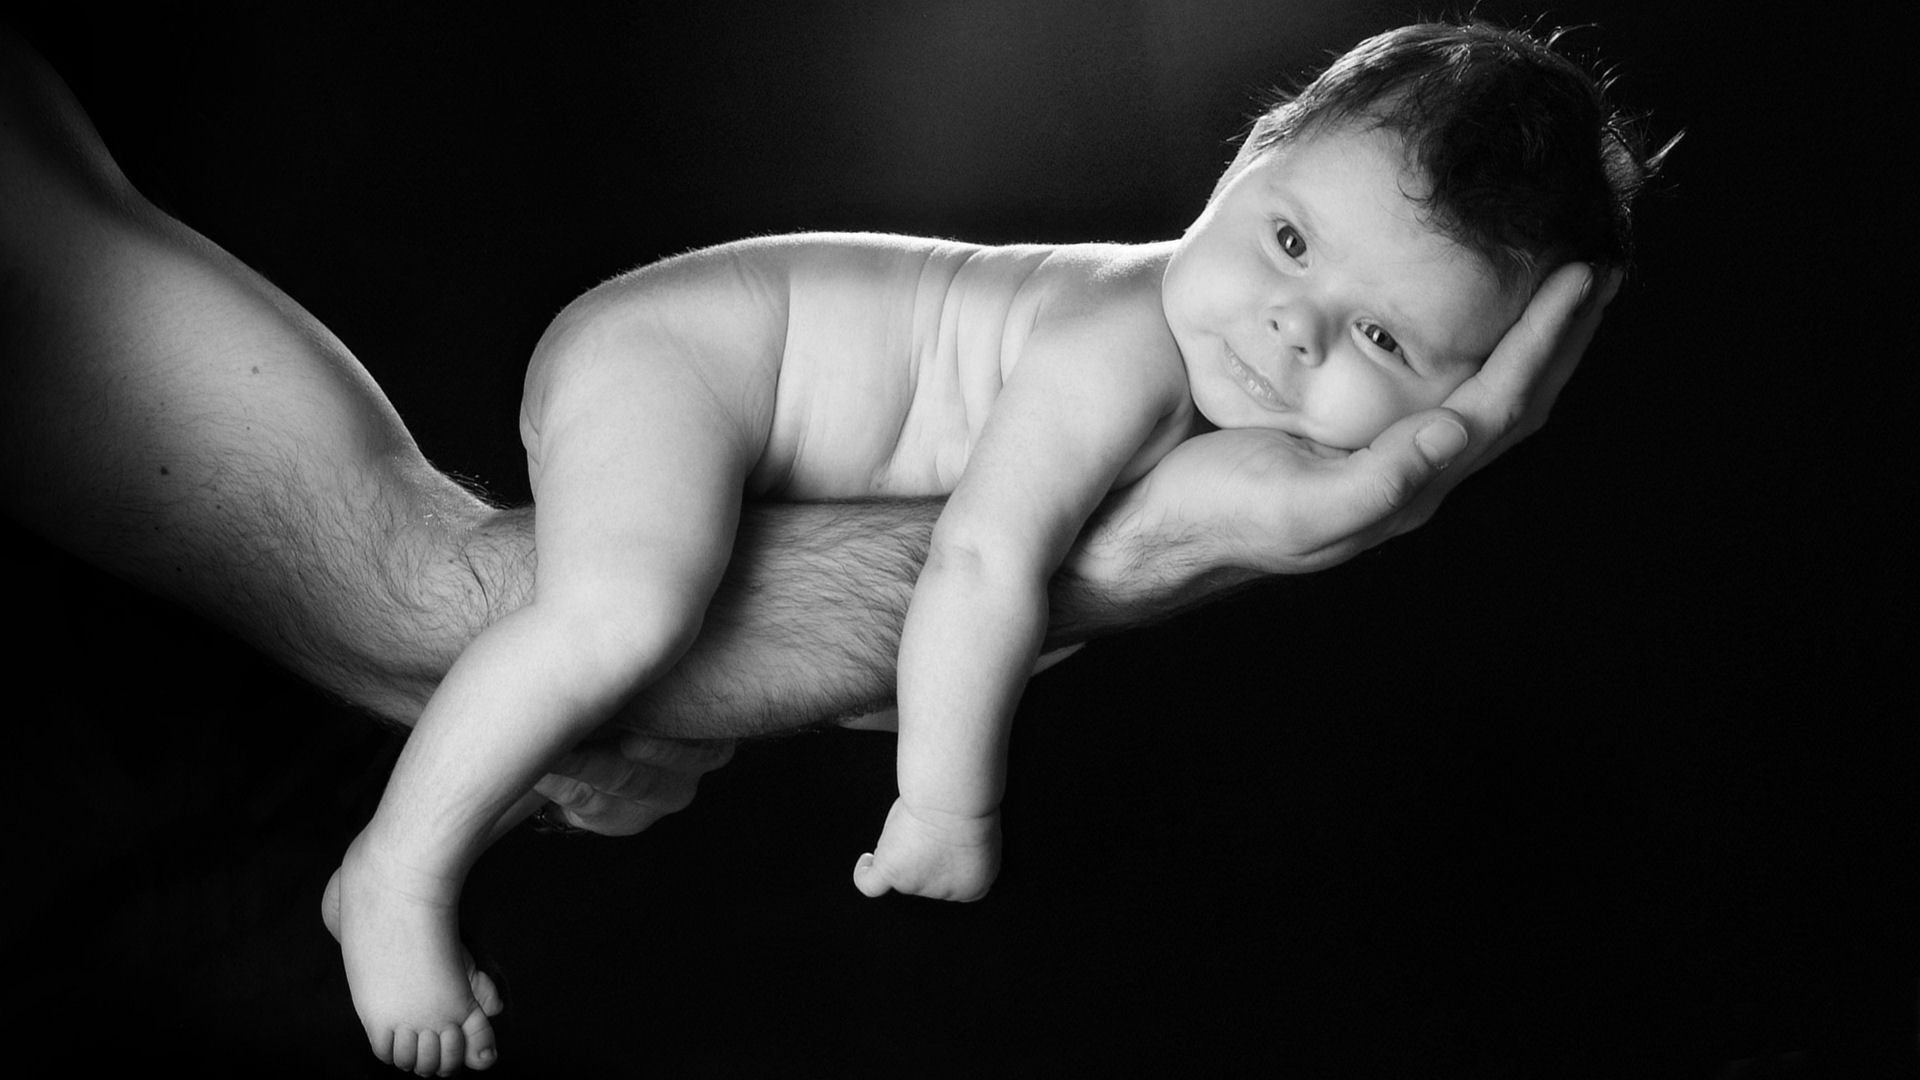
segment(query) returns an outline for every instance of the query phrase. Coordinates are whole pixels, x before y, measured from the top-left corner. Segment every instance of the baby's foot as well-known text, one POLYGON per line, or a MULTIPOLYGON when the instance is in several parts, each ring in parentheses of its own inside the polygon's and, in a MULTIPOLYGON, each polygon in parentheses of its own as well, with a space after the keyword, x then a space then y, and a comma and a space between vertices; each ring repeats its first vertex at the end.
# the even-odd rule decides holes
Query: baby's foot
POLYGON ((373 852, 364 836, 354 842, 323 896, 323 920, 340 943, 352 997, 376 1057, 421 1076, 450 1075, 464 1066, 478 1069, 490 1066, 496 1054, 489 1016, 499 1013, 502 1004, 493 980, 476 968, 457 935, 457 889, 446 882, 413 871, 373 852))
POLYGON ((984 897, 998 873, 1000 857, 999 811, 980 816, 959 816, 927 809, 914 809, 903 799, 895 799, 874 852, 860 856, 854 871, 854 882, 863 894, 874 898, 891 890, 936 899, 970 901, 984 897))

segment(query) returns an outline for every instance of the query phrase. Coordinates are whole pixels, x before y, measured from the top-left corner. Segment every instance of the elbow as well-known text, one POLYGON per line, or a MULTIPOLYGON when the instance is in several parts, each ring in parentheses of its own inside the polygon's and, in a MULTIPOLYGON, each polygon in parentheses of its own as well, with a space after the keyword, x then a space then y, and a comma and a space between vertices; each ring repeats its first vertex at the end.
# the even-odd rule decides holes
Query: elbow
POLYGON ((963 599, 977 610, 991 607, 1006 616, 1029 614, 1045 621, 1047 582, 1051 570, 1032 554, 1006 542, 977 543, 965 538, 936 536, 930 547, 919 589, 938 590, 963 599))

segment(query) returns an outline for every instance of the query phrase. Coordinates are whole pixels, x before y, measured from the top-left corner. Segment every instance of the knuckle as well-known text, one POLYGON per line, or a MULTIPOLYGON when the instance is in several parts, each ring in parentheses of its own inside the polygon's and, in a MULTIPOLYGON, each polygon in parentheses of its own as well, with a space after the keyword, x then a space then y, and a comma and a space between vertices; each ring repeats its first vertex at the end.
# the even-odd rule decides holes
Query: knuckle
POLYGON ((1414 506, 1397 516, 1390 526, 1389 535, 1396 537, 1410 532, 1426 524, 1433 512, 1431 508, 1420 506, 1414 506))
POLYGON ((695 785, 691 782, 677 784, 658 786, 647 802, 655 808, 665 813, 676 813, 686 808, 693 800, 695 793, 695 785))
POLYGON ((605 836, 631 836, 643 831, 658 819, 659 815, 646 812, 644 808, 636 807, 622 807, 595 820, 593 831, 605 836))
POLYGON ((585 805, 592 797, 592 788, 586 784, 570 777, 550 777, 541 790, 550 801, 566 809, 585 805))
POLYGON ((1404 509, 1411 503, 1419 488, 1413 477, 1401 470, 1388 470, 1377 475, 1374 485, 1374 496, 1379 505, 1390 512, 1404 509))

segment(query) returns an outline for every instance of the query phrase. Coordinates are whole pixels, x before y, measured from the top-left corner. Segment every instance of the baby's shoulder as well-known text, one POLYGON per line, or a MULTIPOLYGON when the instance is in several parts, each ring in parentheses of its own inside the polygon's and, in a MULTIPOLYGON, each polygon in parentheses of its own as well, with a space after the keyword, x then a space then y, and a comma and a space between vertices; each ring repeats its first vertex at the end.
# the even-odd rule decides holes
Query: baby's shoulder
POLYGON ((1096 348, 1113 361, 1158 366, 1179 354, 1167 324, 1161 298, 1164 261, 1139 245, 1083 244, 1060 247, 1035 277, 1036 337, 1096 348))

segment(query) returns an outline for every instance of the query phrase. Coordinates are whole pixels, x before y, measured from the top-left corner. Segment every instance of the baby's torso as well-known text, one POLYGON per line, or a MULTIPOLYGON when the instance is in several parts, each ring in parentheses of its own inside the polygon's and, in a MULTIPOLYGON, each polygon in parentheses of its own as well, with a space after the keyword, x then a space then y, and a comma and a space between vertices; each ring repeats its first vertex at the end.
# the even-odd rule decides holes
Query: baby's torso
MULTIPOLYGON (((658 286, 630 289, 632 302, 664 304, 784 323, 775 333, 740 334, 737 327, 704 324, 715 344, 703 349, 705 365, 724 364, 741 402, 738 418, 764 447, 746 485, 748 496, 799 500, 945 494, 954 488, 1003 385, 1022 361, 1035 331, 1051 318, 1127 317, 1160 326, 1157 264, 1139 248, 1111 245, 986 247, 941 240, 870 234, 806 234, 738 242, 680 257, 708 262, 691 273, 661 273, 658 286), (778 350, 728 347, 716 343, 733 339, 782 342, 778 350), (1140 319, 1149 304, 1156 318, 1140 319)), ((1169 428, 1158 435, 1119 479, 1128 482, 1186 433, 1169 428)), ((1170 335, 1134 334, 1139 349, 1163 352, 1166 364, 1181 364, 1170 335)), ((527 401, 535 426, 544 388, 530 378, 527 401)), ((647 283, 651 268, 633 276, 647 283)))

